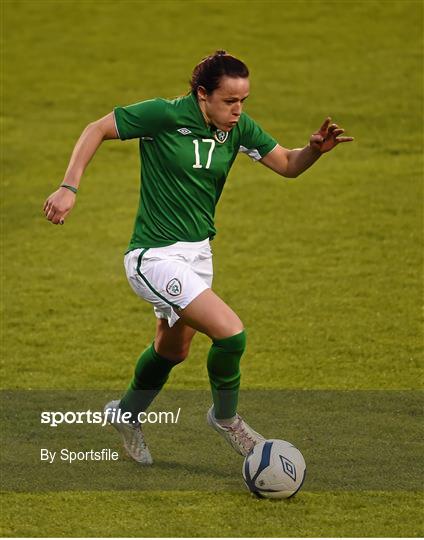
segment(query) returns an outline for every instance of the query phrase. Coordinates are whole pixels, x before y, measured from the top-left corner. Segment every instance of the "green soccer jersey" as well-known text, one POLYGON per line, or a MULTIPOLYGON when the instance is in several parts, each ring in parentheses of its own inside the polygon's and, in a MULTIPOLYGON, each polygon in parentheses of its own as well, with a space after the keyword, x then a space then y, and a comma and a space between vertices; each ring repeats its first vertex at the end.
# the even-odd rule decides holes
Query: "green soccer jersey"
POLYGON ((254 159, 260 159, 274 148, 277 142, 260 128, 247 114, 242 113, 237 125, 229 132, 220 131, 206 123, 193 93, 173 100, 154 99, 114 109, 117 132, 121 140, 139 138, 139 145, 141 161, 141 182, 140 201, 128 250, 139 248, 162 247, 179 241, 194 242, 214 237, 216 232, 214 224, 215 209, 231 166, 240 151, 247 153, 254 159))

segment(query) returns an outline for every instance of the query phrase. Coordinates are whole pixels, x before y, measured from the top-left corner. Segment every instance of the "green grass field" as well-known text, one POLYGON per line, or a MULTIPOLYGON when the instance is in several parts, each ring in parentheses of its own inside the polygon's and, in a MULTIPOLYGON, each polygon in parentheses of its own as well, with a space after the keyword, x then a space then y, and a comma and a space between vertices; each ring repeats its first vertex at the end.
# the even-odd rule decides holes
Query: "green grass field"
POLYGON ((252 536, 422 536, 422 342, 422 117, 422 2, 407 1, 351 2, 142 1, 2 1, 2 168, 2 535, 7 536, 252 536), (240 315, 248 331, 248 348, 242 362, 241 412, 268 436, 290 439, 305 453, 309 475, 302 491, 291 501, 264 501, 251 498, 241 482, 241 461, 204 424, 209 398, 205 360, 209 344, 203 335, 195 339, 189 359, 175 370, 157 405, 182 403, 184 422, 172 429, 146 428, 156 466, 146 472, 124 458, 112 465, 48 465, 38 463, 40 445, 83 449, 109 447, 121 450, 113 432, 106 429, 47 428, 39 425, 40 410, 82 410, 82 405, 100 409, 105 399, 117 398, 129 382, 137 355, 152 340, 155 323, 150 306, 139 301, 126 282, 122 261, 138 203, 139 173, 137 141, 104 143, 86 172, 75 209, 63 227, 54 227, 42 216, 42 203, 60 182, 76 139, 86 124, 123 105, 157 96, 171 97, 185 93, 193 66, 204 56, 222 47, 245 60, 251 71, 251 94, 245 109, 285 147, 303 146, 328 114, 356 140, 334 150, 298 179, 287 181, 241 155, 232 169, 217 212, 218 235, 214 241, 215 289, 240 315))

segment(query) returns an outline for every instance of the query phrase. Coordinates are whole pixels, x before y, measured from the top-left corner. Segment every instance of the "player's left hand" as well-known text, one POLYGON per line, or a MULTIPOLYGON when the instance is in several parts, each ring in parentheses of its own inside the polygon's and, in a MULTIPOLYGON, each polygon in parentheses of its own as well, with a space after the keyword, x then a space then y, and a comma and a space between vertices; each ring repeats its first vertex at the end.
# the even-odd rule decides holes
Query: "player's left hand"
POLYGON ((325 153, 331 150, 340 143, 349 142, 353 141, 354 137, 341 137, 345 130, 341 128, 336 124, 331 122, 331 118, 328 116, 318 131, 313 134, 310 139, 309 144, 311 148, 318 150, 322 153, 325 153))

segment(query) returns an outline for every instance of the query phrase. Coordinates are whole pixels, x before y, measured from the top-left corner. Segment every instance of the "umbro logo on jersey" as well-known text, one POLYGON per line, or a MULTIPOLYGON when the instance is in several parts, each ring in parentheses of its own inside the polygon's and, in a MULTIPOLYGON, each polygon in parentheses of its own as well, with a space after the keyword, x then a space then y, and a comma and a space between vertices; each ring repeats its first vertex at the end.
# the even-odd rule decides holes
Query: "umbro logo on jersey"
POLYGON ((217 129, 214 135, 215 139, 220 143, 224 143, 227 140, 228 136, 228 132, 227 132, 217 129))
POLYGON ((186 135, 192 133, 188 128, 183 128, 185 127, 178 129, 176 130, 183 135, 186 135))

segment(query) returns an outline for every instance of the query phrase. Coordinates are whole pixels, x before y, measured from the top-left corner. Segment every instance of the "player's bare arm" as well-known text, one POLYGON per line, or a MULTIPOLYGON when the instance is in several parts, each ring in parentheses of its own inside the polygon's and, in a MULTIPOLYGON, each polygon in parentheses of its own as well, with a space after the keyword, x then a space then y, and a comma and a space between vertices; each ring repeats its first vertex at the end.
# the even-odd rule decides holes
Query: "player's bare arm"
POLYGON ((69 164, 62 183, 71 187, 60 187, 48 197, 44 204, 43 210, 48 220, 55 224, 63 224, 65 219, 74 206, 76 198, 76 192, 74 193, 70 188, 78 189, 83 174, 90 161, 100 145, 105 140, 114 139, 118 139, 113 112, 102 118, 89 124, 84 130, 77 142, 72 153, 69 164))
POLYGON ((331 119, 329 116, 323 123, 318 131, 312 134, 308 145, 303 148, 297 149, 287 149, 278 145, 261 160, 260 162, 282 176, 290 178, 294 178, 298 176, 316 162, 322 154, 328 152, 341 143, 354 141, 353 137, 347 137, 341 136, 345 130, 334 123, 331 123, 331 119))

